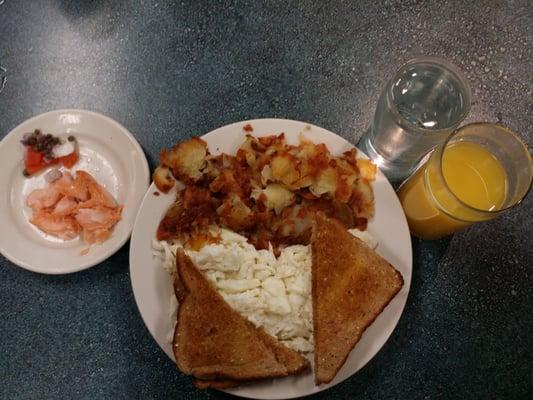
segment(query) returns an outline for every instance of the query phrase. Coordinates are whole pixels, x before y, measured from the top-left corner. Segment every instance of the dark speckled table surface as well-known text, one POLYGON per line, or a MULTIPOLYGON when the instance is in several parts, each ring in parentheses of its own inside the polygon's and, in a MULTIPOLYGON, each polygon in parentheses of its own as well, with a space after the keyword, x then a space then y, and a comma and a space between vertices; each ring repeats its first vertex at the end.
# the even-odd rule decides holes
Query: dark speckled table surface
MULTIPOLYGON (((101 112, 122 123, 138 138, 153 169, 160 148, 193 134, 201 134, 231 122, 260 117, 279 117, 307 121, 326 128, 355 143, 369 124, 382 86, 400 64, 417 55, 438 55, 452 61, 465 72, 473 89, 473 106, 467 121, 502 121, 518 133, 530 147, 533 143, 533 7, 530 1, 333 1, 263 2, 132 0, 0 0, 0 74, 6 78, 0 96, 0 139, 28 117, 58 108, 82 108, 101 112)), ((412 286, 405 311, 393 335, 379 353, 356 375, 313 399, 509 399, 532 398, 533 390, 533 206, 531 194, 521 206, 494 220, 434 242, 413 241, 414 259, 412 286)), ((47 276, 24 271, 0 256, 0 399, 225 399, 230 397, 215 391, 199 392, 175 367, 157 345, 145 327, 134 302, 128 271, 128 245, 106 261, 84 272, 61 276, 47 276)))

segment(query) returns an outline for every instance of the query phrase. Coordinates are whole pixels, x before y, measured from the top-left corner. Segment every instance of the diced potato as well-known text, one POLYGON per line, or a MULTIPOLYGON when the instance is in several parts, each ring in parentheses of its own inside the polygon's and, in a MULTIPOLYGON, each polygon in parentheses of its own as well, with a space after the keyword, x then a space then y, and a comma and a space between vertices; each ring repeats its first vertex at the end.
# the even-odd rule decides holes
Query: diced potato
POLYGON ((300 144, 297 149, 297 156, 303 159, 306 159, 310 157, 315 151, 315 144, 304 136, 303 134, 300 134, 299 138, 300 140, 300 144))
POLYGON ((253 147, 257 148, 258 144, 257 139, 250 135, 247 135, 244 143, 242 144, 237 152, 236 156, 238 160, 245 160, 250 167, 254 167, 257 162, 257 150, 253 147))
POLYGON ((219 176, 220 172, 219 162, 220 158, 219 156, 210 156, 206 157, 206 164, 202 171, 204 175, 212 179, 213 179, 219 176))
POLYGON ((354 194, 350 200, 350 205, 354 211, 355 215, 358 217, 370 219, 374 214, 374 195, 369 181, 365 179, 359 178, 356 183, 356 189, 354 190, 354 194))
POLYGON ((278 214, 286 207, 294 203, 296 197, 294 193, 279 184, 270 184, 262 190, 253 190, 252 197, 257 200, 261 194, 264 194, 265 198, 264 204, 268 210, 274 210, 278 214))
POLYGON ((351 152, 345 152, 342 158, 334 158, 330 160, 329 165, 335 169, 337 178, 336 186, 335 197, 339 202, 347 203, 349 200, 355 187, 355 183, 360 174, 354 158, 352 163, 348 158, 349 155, 354 154, 351 152))
POLYGON ((308 187, 312 185, 314 183, 314 179, 310 174, 299 179, 294 182, 289 186, 290 188, 295 190, 308 187))
POLYGON ((313 184, 308 188, 315 196, 319 197, 324 194, 328 194, 333 197, 337 189, 337 174, 334 168, 330 167, 325 168, 327 169, 322 170, 313 184))
POLYGON ((163 150, 160 155, 160 160, 162 165, 170 168, 175 177, 187 183, 199 180, 202 176, 202 170, 206 164, 206 158, 208 153, 207 148, 207 144, 201 139, 194 137, 184 142, 180 143, 169 150, 163 150))
POLYGON ((375 180, 375 176, 377 172, 377 168, 376 166, 371 160, 367 159, 357 159, 357 167, 359 168, 361 177, 368 180, 369 181, 371 181, 375 180))
POLYGON ((297 168, 296 159, 290 155, 286 153, 277 155, 272 158, 270 164, 272 177, 275 181, 283 183, 286 185, 290 185, 294 182, 300 178, 297 168))
POLYGON ((335 198, 339 201, 343 203, 347 203, 351 196, 354 189, 354 184, 358 176, 354 174, 341 174, 338 180, 337 189, 335 193, 335 198))
POLYGON ((262 170, 261 173, 261 182, 264 186, 265 185, 270 181, 272 180, 272 173, 270 165, 265 165, 262 170))
POLYGON ((260 144, 265 147, 269 147, 278 149, 282 149, 285 145, 285 137, 284 133, 282 133, 278 135, 274 135, 259 137, 257 139, 260 144))
POLYGON ((167 167, 159 166, 155 170, 152 176, 153 181, 158 189, 166 194, 174 186, 175 182, 174 178, 172 176, 170 171, 167 167))
POLYGON ((230 193, 223 202, 222 205, 217 208, 217 213, 220 217, 221 222, 229 228, 236 231, 246 230, 254 221, 250 218, 252 213, 249 207, 242 201, 238 195, 230 193))
POLYGON ((356 164, 357 166, 357 149, 355 148, 353 148, 348 151, 344 152, 341 157, 342 160, 344 160, 350 164, 355 166, 356 164))
POLYGON ((312 175, 312 171, 307 160, 303 159, 299 162, 297 169, 298 169, 299 178, 290 185, 289 186, 290 190, 295 190, 307 187, 313 184, 315 179, 312 175))
POLYGON ((235 178, 235 172, 228 169, 223 169, 218 177, 213 180, 209 186, 210 190, 215 193, 220 191, 227 194, 229 193, 233 193, 237 194, 241 192, 241 188, 235 178))
POLYGON ((357 164, 356 160, 353 164, 343 158, 337 158, 336 161, 336 168, 341 174, 348 175, 353 175, 355 180, 359 175, 359 170, 357 166, 357 164))
POLYGON ((325 144, 312 145, 312 150, 307 156, 307 162, 312 175, 317 175, 319 172, 328 167, 331 159, 329 151, 325 144))

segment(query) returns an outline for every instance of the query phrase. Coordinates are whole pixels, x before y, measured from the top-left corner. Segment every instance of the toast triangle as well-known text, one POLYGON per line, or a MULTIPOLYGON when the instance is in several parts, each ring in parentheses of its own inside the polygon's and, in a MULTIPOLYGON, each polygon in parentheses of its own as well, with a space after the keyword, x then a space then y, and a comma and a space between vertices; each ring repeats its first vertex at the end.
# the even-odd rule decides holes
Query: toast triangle
POLYGON ((400 273, 390 264, 359 239, 350 234, 341 223, 318 212, 314 220, 311 242, 312 250, 312 288, 315 347, 315 384, 329 383, 335 376, 346 360, 349 354, 361 337, 366 328, 372 323, 403 286, 403 279, 400 273))
POLYGON ((298 353, 284 346, 261 329, 256 327, 249 321, 232 309, 198 269, 184 252, 179 250, 176 257, 177 267, 177 280, 175 290, 179 301, 178 318, 174 336, 173 349, 178 367, 183 373, 194 376, 199 384, 205 387, 217 387, 217 383, 225 387, 242 382, 268 378, 281 377, 301 372, 309 368, 309 362, 298 353))

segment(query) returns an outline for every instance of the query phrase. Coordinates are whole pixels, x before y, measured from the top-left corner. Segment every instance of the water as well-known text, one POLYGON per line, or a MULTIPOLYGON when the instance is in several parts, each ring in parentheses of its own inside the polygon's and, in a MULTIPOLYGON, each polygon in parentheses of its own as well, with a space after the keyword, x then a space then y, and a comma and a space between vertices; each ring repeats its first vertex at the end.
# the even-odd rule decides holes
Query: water
POLYGON ((464 77, 452 66, 441 60, 424 59, 409 63, 403 66, 388 83, 381 95, 378 102, 372 125, 359 142, 358 147, 372 159, 391 181, 401 181, 410 174, 424 156, 437 145, 443 142, 465 117, 470 107, 470 90, 464 77))
POLYGON ((464 109, 465 103, 463 86, 459 79, 448 71, 437 66, 423 65, 412 65, 405 69, 401 74, 397 75, 392 83, 392 99, 400 115, 408 121, 417 126, 424 129, 445 129, 457 125, 464 116, 464 109))

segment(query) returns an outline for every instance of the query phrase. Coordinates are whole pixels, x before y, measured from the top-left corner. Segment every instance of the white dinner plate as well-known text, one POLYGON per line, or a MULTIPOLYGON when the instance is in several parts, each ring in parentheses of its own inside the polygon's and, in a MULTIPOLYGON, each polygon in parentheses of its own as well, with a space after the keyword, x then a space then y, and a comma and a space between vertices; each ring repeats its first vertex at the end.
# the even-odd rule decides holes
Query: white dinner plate
MULTIPOLYGON (((404 309, 411 281, 412 257, 410 236, 406 220, 398 199, 393 189, 383 174, 379 171, 374 185, 376 217, 368 224, 368 231, 380 241, 376 250, 400 271, 404 279, 404 285, 402 289, 364 334, 333 381, 328 385, 315 386, 312 372, 298 376, 269 380, 265 382, 247 385, 224 391, 239 396, 260 399, 285 399, 308 395, 324 390, 341 382, 352 375, 365 365, 382 347, 393 331, 404 309)), ((173 293, 171 281, 157 259, 152 256, 151 242, 155 235, 159 223, 175 196, 175 190, 167 194, 154 195, 157 189, 152 183, 145 197, 138 214, 132 235, 130 246, 130 271, 134 295, 142 317, 151 334, 159 345, 171 359, 175 361, 169 336, 176 321, 170 317, 170 300, 173 293)), ((325 143, 333 154, 339 154, 353 147, 349 142, 337 135, 322 128, 296 121, 276 119, 262 119, 231 124, 215 130, 202 137, 208 144, 210 152, 214 154, 221 152, 235 154, 236 150, 243 141, 245 134, 243 127, 248 123, 252 125, 254 135, 258 136, 285 133, 288 143, 297 145, 300 132, 316 143, 325 143)))
POLYGON ((0 143, 0 157, 2 164, 0 171, 0 185, 3 189, 0 198, 0 252, 8 259, 21 267, 36 272, 48 274, 59 274, 75 272, 94 266, 116 252, 129 239, 138 209, 149 183, 149 168, 142 149, 131 133, 115 121, 98 113, 81 110, 56 110, 39 115, 24 122, 11 131, 0 143), (48 169, 28 178, 23 176, 25 148, 20 141, 26 133, 31 133, 36 129, 64 138, 74 135, 79 143, 80 159, 70 171, 83 170, 88 172, 114 196, 118 203, 124 206, 121 219, 114 228, 111 237, 101 244, 87 245, 79 238, 67 241, 45 234, 29 222, 32 212, 25 204, 26 197, 32 190, 47 185, 44 176, 48 169))

